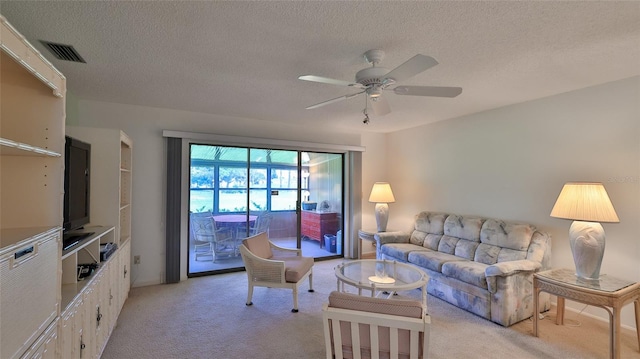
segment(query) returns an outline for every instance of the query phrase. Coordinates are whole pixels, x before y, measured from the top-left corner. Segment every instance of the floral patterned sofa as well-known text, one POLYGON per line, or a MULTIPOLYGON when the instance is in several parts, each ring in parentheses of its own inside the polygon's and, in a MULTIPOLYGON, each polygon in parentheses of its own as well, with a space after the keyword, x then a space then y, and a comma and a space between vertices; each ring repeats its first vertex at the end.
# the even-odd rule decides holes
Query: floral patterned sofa
MULTIPOLYGON (((408 232, 383 232, 375 235, 378 259, 394 260, 411 263, 423 269, 429 276, 428 293, 468 311, 507 327, 533 315, 533 272, 550 269, 551 240, 549 235, 536 230, 533 225, 453 214, 422 212, 416 215, 412 230, 408 232)), ((548 310, 550 305, 549 294, 541 293, 540 311, 548 310)))

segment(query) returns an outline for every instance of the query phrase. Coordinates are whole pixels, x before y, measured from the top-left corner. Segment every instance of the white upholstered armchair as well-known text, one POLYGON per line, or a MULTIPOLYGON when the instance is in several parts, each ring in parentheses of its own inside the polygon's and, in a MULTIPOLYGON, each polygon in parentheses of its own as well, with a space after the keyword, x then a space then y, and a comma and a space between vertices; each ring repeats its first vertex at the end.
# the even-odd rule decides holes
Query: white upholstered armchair
POLYGON ((293 290, 293 307, 292 312, 298 312, 298 288, 305 279, 309 278, 309 292, 313 292, 312 280, 313 258, 309 257, 302 257, 300 249, 291 249, 278 246, 269 241, 266 231, 250 237, 243 240, 240 246, 240 252, 245 266, 248 279, 248 293, 246 305, 252 305, 253 286, 259 286, 277 288, 288 288, 293 290))
POLYGON ((374 359, 382 358, 399 359, 427 359, 430 331, 430 317, 421 301, 413 300, 376 298, 335 291, 329 295, 329 302, 323 305, 323 324, 327 359, 374 359))

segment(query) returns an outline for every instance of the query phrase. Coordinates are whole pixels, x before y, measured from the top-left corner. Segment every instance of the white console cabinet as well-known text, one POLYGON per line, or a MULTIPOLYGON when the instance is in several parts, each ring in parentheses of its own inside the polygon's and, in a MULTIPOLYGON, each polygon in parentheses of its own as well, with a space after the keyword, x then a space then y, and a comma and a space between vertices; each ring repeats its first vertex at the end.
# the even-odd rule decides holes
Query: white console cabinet
POLYGON ((128 265, 129 256, 127 247, 119 249, 107 259, 101 261, 99 251, 100 244, 113 243, 115 236, 114 227, 85 227, 83 231, 95 232, 70 250, 63 252, 62 260, 63 264, 62 309, 58 337, 60 358, 99 358, 115 325, 126 294, 122 292, 123 288, 129 288, 123 284, 129 280, 128 265), (99 263, 98 268, 89 276, 85 278, 78 278, 75 269, 78 264, 95 263, 99 263))

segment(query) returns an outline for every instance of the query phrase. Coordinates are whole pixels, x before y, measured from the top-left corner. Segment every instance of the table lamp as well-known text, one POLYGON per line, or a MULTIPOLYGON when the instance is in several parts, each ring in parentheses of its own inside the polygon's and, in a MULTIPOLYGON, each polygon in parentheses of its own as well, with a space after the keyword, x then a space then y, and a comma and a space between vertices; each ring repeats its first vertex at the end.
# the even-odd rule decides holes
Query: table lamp
POLYGON ((551 217, 573 220, 569 231, 570 245, 574 260, 577 278, 588 281, 598 281, 605 247, 605 232, 600 222, 618 223, 619 219, 602 183, 568 182, 563 187, 550 214, 551 217))
POLYGON ((386 182, 377 182, 373 185, 368 202, 376 203, 375 210, 375 215, 377 226, 377 232, 385 232, 388 220, 388 214, 389 210, 388 203, 393 203, 395 200, 390 184, 386 182))

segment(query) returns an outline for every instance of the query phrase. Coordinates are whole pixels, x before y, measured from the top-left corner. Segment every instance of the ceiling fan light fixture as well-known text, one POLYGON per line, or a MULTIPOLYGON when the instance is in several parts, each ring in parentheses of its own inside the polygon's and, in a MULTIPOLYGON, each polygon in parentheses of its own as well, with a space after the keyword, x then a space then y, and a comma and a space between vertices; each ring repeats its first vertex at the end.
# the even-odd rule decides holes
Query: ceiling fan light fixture
POLYGON ((378 87, 373 87, 369 89, 368 88, 367 93, 371 99, 375 99, 374 100, 378 98, 382 95, 382 90, 378 87))

